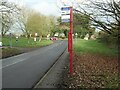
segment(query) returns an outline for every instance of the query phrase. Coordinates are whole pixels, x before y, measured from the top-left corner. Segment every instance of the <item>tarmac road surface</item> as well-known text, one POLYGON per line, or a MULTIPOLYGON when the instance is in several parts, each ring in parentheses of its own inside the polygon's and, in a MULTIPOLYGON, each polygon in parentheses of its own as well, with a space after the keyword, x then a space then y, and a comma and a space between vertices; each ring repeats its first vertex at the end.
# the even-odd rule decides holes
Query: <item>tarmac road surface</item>
POLYGON ((44 47, 41 48, 37 50, 26 53, 12 57, 8 58, 2 60, 2 67, 0 69, 2 69, 2 88, 29 88, 33 87, 46 72, 54 63, 66 49, 67 47, 67 41, 55 41, 55 43, 51 45, 44 47))

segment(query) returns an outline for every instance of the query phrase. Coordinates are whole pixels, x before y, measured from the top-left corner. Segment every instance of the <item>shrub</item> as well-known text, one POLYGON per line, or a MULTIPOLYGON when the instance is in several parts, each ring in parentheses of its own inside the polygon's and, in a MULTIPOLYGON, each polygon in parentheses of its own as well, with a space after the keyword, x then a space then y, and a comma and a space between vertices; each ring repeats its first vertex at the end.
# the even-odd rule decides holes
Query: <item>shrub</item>
POLYGON ((112 35, 102 32, 100 32, 99 35, 98 39, 99 41, 107 44, 111 46, 115 46, 115 47, 119 45, 118 37, 111 34, 112 35))

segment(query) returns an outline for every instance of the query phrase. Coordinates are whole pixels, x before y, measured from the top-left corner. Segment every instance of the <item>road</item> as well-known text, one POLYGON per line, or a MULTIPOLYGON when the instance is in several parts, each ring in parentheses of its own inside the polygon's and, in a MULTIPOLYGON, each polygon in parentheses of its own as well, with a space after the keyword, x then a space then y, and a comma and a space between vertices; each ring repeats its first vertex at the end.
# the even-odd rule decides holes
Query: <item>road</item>
POLYGON ((2 72, 2 84, 3 88, 29 88, 33 87, 40 78, 42 78, 42 77, 46 72, 53 64, 64 51, 67 47, 67 41, 57 41, 53 44, 45 47, 43 47, 37 50, 27 53, 26 53, 12 57, 2 60, 2 68, 1 66, 2 72))

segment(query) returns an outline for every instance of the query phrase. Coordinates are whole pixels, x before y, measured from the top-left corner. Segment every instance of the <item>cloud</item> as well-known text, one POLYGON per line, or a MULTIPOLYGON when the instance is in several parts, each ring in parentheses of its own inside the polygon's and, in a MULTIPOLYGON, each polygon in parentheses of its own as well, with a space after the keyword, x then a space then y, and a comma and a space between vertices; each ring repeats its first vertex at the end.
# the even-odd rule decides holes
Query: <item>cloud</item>
POLYGON ((58 16, 59 15, 57 7, 55 3, 43 2, 36 4, 33 6, 31 7, 34 9, 37 11, 38 11, 45 15, 57 15, 58 16))
POLYGON ((59 16, 58 8, 56 4, 56 0, 8 0, 9 2, 13 2, 22 6, 23 5, 24 6, 28 6, 26 7, 31 8, 35 10, 40 12, 45 15, 50 15, 59 16))
MULTIPOLYGON (((82 3, 86 2, 85 3, 89 4, 89 0, 8 0, 9 2, 13 2, 18 4, 22 6, 22 5, 25 6, 26 6, 40 12, 45 15, 51 15, 60 16, 60 11, 58 7, 57 8, 57 4, 60 8, 62 6, 61 1, 66 3, 68 5, 72 5, 72 3, 74 7, 78 7, 77 4, 78 3, 82 4, 82 3)), ((105 1, 107 0, 103 0, 101 1, 105 1)), ((108 0, 106 1, 110 1, 112 0, 108 0)), ((118 1, 120 0, 116 0, 114 1, 118 1)), ((96 0, 91 0, 94 1, 96 0)))

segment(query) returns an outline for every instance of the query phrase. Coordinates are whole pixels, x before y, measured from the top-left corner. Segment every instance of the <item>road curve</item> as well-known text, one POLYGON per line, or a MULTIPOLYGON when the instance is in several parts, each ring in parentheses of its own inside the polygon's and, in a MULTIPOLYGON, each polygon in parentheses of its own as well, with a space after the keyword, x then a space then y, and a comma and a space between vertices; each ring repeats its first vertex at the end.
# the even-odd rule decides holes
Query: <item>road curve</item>
POLYGON ((54 44, 47 46, 31 52, 27 53, 26 53, 12 57, 2 60, 2 88, 30 88, 34 86, 32 85, 36 85, 35 84, 46 72, 53 64, 64 51, 67 47, 67 41, 56 41, 54 44))

